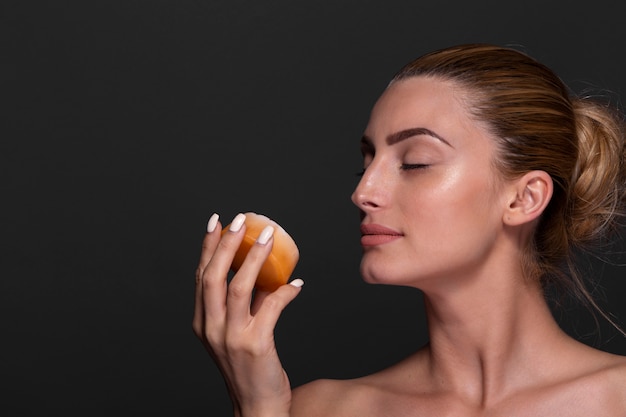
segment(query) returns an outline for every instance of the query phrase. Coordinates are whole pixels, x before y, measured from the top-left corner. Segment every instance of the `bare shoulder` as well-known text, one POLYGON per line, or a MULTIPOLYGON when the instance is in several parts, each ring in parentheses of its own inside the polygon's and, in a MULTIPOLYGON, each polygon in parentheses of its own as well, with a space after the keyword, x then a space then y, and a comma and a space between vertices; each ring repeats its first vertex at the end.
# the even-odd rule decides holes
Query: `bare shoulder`
POLYGON ((421 353, 417 352, 396 364, 369 375, 358 378, 342 380, 320 379, 303 385, 293 390, 291 417, 361 417, 385 415, 395 415, 391 412, 398 407, 402 408, 402 399, 414 395, 415 389, 419 390, 421 382, 414 365, 421 353))
POLYGON ((366 407, 367 395, 368 387, 357 379, 349 380, 319 379, 308 383, 298 387, 293 390, 292 398, 291 417, 308 417, 335 416, 339 417, 359 415, 359 411, 366 407))
POLYGON ((597 355, 597 361, 590 360, 590 364, 595 364, 591 372, 584 374, 578 379, 579 383, 574 385, 579 388, 578 393, 578 398, 588 398, 590 401, 594 398, 600 401, 607 415, 623 415, 626 410, 626 368, 626 356, 602 352, 597 355))
POLYGON ((626 356, 609 354, 609 366, 603 371, 607 385, 614 394, 616 399, 623 408, 621 409, 626 410, 626 386, 626 356))

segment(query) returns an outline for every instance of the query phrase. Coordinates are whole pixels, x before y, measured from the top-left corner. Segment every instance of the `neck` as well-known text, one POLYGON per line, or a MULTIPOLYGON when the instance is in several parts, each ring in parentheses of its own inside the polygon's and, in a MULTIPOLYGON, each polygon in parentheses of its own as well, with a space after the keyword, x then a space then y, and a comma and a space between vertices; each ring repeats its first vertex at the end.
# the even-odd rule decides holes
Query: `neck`
POLYGON ((430 342, 428 351, 430 372, 442 384, 474 402, 484 406, 497 401, 511 391, 522 388, 531 381, 547 377, 546 373, 556 347, 565 343, 566 338, 556 323, 546 303, 539 284, 524 280, 520 272, 514 280, 509 276, 495 275, 477 280, 468 279, 461 284, 463 288, 449 288, 439 291, 424 291, 429 330, 430 342))

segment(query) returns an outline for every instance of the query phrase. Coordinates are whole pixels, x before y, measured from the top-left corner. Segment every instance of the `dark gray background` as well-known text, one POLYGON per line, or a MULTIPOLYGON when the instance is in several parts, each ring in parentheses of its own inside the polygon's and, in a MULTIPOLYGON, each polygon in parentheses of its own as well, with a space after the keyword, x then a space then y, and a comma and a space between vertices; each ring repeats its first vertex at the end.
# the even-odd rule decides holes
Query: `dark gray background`
MULTIPOLYGON (((249 0, 3 1, 0 5, 0 96, 3 107, 0 168, 2 231, 0 296, 1 414, 15 416, 230 415, 230 404, 219 373, 191 331, 193 277, 206 220, 216 210, 227 223, 238 211, 256 211, 273 217, 297 239, 302 255, 295 274, 307 281, 303 291, 281 319, 276 333, 279 352, 295 386, 318 377, 346 378, 372 372, 397 360, 426 342, 419 292, 407 289, 366 285, 359 278, 358 216, 349 199, 360 168, 359 140, 371 106, 395 71, 409 60, 435 48, 476 41, 518 46, 548 65, 575 89, 604 88, 616 103, 626 94, 626 27, 619 2, 519 1, 254 1, 249 0)), ((602 349, 626 354, 626 342, 605 324, 598 335, 585 312, 576 309, 563 316, 568 330, 602 349)), ((609 266, 597 270, 605 297, 600 299, 626 325, 624 268, 609 266)))

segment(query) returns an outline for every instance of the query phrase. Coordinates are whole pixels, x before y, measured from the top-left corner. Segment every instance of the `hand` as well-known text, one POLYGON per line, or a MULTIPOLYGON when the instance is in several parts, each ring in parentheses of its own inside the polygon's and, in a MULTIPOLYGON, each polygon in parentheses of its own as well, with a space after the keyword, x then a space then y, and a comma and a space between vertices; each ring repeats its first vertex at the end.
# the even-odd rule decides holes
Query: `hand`
POLYGON ((263 263, 271 251, 273 240, 271 227, 265 229, 250 250, 243 264, 228 284, 227 277, 234 255, 242 240, 245 232, 245 217, 242 213, 236 216, 227 232, 222 236, 222 227, 215 213, 209 221, 196 274, 196 290, 193 329, 219 367, 226 381, 236 416, 288 416, 291 399, 291 386, 275 349, 274 328, 283 309, 297 296, 303 283, 299 278, 271 293, 258 291, 252 296, 255 280, 263 263))

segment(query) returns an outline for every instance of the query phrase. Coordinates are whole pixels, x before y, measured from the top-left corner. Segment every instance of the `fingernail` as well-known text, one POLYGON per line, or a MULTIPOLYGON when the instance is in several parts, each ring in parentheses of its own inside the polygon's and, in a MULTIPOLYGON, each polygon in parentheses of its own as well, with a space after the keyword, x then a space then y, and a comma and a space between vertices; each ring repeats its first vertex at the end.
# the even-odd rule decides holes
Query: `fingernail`
POLYGON ((274 229, 272 226, 268 225, 263 230, 257 239, 257 243, 258 243, 262 245, 268 244, 267 243, 273 234, 274 233, 274 229))
POLYGON ((233 232, 237 232, 240 230, 244 223, 246 218, 244 213, 239 213, 233 220, 230 226, 229 230, 233 232))
POLYGON ((219 215, 216 213, 214 213, 210 218, 207 225, 207 231, 208 233, 212 233, 215 229, 217 225, 217 223, 219 219, 219 215))
POLYGON ((298 288, 303 286, 304 285, 304 281, 302 279, 298 278, 290 282, 289 285, 291 285, 298 288))

